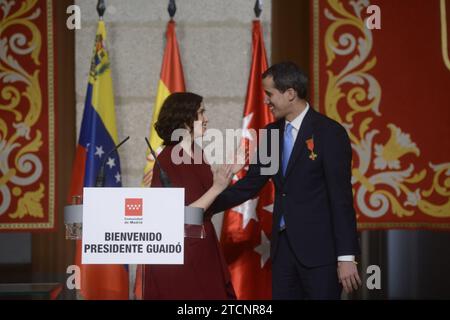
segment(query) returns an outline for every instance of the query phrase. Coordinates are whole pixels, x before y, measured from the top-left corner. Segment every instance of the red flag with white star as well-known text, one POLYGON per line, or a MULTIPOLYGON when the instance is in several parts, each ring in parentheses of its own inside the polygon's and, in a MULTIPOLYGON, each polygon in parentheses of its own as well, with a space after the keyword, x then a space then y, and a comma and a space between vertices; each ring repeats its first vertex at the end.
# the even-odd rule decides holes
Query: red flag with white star
MULTIPOLYGON (((244 203, 239 206, 225 212, 221 235, 221 243, 231 273, 232 281, 238 299, 271 299, 271 276, 270 245, 274 196, 274 186, 270 180, 255 198, 244 203)), ((253 24, 252 62, 247 91, 243 123, 243 144, 248 145, 256 145, 252 140, 256 138, 250 134, 249 129, 259 130, 274 120, 273 116, 264 102, 264 91, 262 85, 262 74, 267 68, 267 61, 260 21, 255 20, 253 24)), ((245 176, 247 170, 243 170, 237 174, 238 178, 245 176)))

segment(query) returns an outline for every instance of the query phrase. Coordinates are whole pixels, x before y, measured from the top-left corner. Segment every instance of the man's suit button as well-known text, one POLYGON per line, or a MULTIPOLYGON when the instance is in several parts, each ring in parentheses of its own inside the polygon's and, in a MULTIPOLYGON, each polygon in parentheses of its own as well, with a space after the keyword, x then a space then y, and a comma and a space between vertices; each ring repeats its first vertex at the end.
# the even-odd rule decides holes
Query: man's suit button
POLYGON ((286 193, 282 193, 282 195, 284 198, 287 194, 286 193))

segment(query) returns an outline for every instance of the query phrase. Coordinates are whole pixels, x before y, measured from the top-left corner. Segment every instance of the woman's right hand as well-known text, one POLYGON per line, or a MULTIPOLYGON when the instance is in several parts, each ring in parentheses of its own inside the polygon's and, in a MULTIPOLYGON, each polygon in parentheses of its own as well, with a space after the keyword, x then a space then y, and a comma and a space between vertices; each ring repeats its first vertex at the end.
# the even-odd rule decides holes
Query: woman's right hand
POLYGON ((189 205, 189 206, 201 208, 205 210, 213 203, 216 198, 229 184, 233 175, 232 172, 232 165, 228 164, 224 164, 217 167, 211 167, 213 174, 213 184, 210 189, 197 200, 189 205))
POLYGON ((233 176, 232 167, 234 167, 230 164, 221 164, 213 173, 213 187, 215 187, 219 193, 226 189, 229 184, 230 184, 232 176, 233 176))

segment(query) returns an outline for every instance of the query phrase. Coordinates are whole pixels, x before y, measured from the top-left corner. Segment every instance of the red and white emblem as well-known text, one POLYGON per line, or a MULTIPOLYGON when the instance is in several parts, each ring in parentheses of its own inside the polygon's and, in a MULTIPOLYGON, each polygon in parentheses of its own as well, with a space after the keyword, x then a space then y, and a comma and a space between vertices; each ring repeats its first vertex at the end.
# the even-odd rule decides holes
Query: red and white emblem
POLYGON ((141 198, 126 198, 125 201, 125 216, 142 216, 143 208, 143 199, 141 198))

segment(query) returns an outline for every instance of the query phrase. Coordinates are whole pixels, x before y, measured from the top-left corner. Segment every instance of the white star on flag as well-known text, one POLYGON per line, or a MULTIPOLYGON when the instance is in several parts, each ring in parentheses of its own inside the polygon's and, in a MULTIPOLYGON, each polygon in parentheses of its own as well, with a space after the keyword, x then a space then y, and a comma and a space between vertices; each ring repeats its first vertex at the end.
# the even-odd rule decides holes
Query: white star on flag
POLYGON ((116 172, 118 173, 114 176, 116 180, 116 183, 119 183, 121 180, 121 176, 119 172, 116 172))
POLYGON ((96 145, 96 151, 94 155, 98 155, 99 157, 100 158, 101 158, 104 152, 103 150, 103 146, 100 145, 98 148, 96 145))
POLYGON ((232 209, 232 210, 242 214, 242 218, 243 224, 242 228, 245 229, 250 220, 253 219, 258 222, 258 218, 256 212, 256 208, 258 201, 259 197, 256 197, 256 198, 249 200, 238 206, 232 209))
POLYGON ((247 139, 251 141, 253 140, 253 138, 248 128, 250 123, 253 116, 253 113, 249 113, 246 117, 243 118, 243 128, 242 137, 247 139))
POLYGON ((274 208, 273 202, 272 204, 267 206, 263 207, 263 209, 271 213, 273 213, 273 206, 274 208))
POLYGON ((253 250, 262 256, 261 257, 261 268, 263 268, 270 256, 270 241, 267 237, 263 230, 261 230, 261 243, 253 250))
POLYGON ((115 159, 110 157, 109 156, 107 163, 106 163, 110 168, 111 170, 115 165, 115 159))

